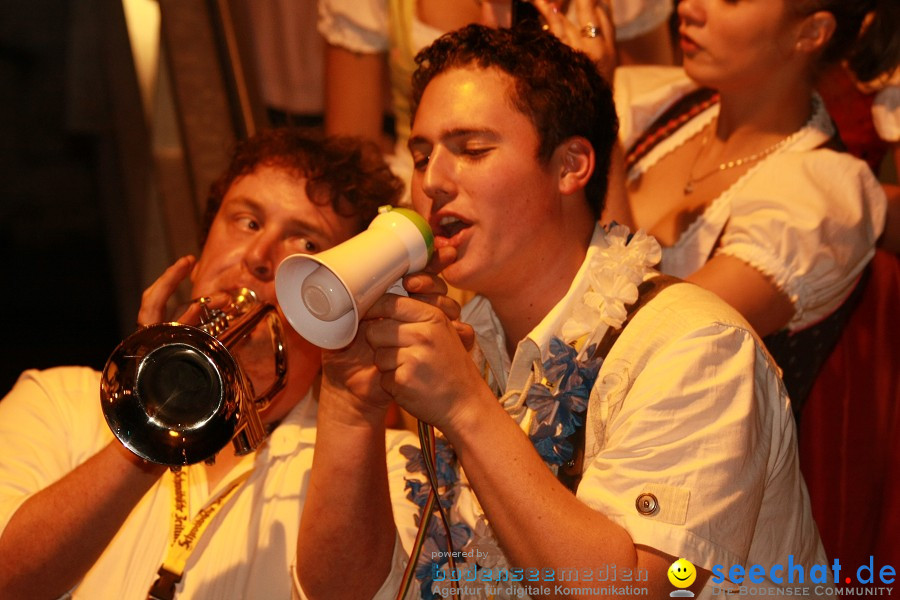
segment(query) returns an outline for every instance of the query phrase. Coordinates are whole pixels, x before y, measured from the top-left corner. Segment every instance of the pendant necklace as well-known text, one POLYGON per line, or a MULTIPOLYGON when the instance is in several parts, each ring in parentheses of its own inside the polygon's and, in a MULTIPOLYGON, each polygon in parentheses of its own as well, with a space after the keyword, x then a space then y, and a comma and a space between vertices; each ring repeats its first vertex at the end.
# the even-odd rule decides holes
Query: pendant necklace
POLYGON ((699 182, 719 172, 751 163, 761 159, 776 151, 786 144, 798 134, 799 130, 782 139, 773 145, 763 150, 745 157, 720 163, 718 166, 710 171, 695 177, 693 172, 701 151, 707 144, 709 137, 708 131, 704 133, 703 137, 700 143, 700 148, 695 156, 688 175, 688 179, 683 189, 684 195, 690 195, 694 190, 694 184, 699 182))

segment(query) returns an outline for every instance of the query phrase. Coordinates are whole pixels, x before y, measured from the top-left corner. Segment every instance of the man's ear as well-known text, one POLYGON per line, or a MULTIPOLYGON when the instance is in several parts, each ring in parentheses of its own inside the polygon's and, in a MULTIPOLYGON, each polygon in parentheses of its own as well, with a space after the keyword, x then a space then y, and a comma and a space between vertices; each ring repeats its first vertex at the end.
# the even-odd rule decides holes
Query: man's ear
POLYGON ((820 52, 826 47, 832 36, 836 28, 836 23, 834 15, 830 12, 826 11, 818 11, 803 18, 800 25, 798 37, 796 41, 796 49, 802 52, 811 54, 820 52))
POLYGON ((559 164, 559 191, 564 195, 570 195, 585 188, 595 168, 595 154, 592 146, 587 139, 579 136, 575 136, 563 142, 557 149, 559 164))

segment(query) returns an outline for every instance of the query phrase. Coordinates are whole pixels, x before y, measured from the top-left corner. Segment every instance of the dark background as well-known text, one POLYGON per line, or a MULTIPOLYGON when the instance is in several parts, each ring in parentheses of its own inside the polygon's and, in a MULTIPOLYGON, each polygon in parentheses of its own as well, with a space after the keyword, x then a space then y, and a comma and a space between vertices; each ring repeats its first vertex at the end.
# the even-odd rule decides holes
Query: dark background
POLYGON ((116 297, 104 219, 100 204, 102 182, 98 176, 98 162, 104 134, 102 122, 86 129, 73 123, 69 115, 68 79, 72 72, 69 60, 71 3, 63 0, 5 1, 0 14, 0 258, 0 283, 3 289, 0 349, 0 397, 5 394, 23 369, 77 363, 100 367, 121 337, 116 316, 116 297))

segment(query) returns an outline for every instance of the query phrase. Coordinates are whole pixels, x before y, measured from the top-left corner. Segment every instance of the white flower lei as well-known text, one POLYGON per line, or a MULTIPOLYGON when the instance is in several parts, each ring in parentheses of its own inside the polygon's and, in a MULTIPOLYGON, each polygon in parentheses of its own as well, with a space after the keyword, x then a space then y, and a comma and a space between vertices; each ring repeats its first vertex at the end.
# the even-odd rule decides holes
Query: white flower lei
POLYGON ((589 286, 580 305, 576 306, 572 314, 562 327, 561 333, 564 340, 575 340, 594 331, 598 320, 609 327, 620 328, 627 317, 626 306, 634 303, 638 297, 638 285, 644 281, 652 266, 658 263, 661 257, 660 243, 640 229, 629 239, 629 230, 624 226, 612 224, 599 243, 599 248, 591 259, 588 270, 589 286))
MULTIPOLYGON (((620 328, 627 316, 627 306, 638 300, 638 287, 661 259, 661 248, 656 240, 641 230, 629 238, 628 227, 612 224, 599 241, 597 250, 592 257, 588 267, 589 284, 582 301, 564 324, 560 333, 564 340, 576 340, 588 334, 597 339, 610 327, 620 328), (598 320, 608 326, 597 328, 598 320)), ((480 557, 479 568, 494 570, 498 572, 510 569, 507 559, 486 519, 482 513, 463 551, 480 557)), ((512 600, 523 597, 520 584, 495 581, 487 582, 479 581, 465 582, 477 597, 491 597, 497 600, 512 600)), ((443 579, 433 581, 434 590, 442 590, 447 586, 460 585, 448 577, 449 565, 443 564, 440 570, 445 574, 443 579)), ((466 568, 463 562, 459 570, 466 568)))

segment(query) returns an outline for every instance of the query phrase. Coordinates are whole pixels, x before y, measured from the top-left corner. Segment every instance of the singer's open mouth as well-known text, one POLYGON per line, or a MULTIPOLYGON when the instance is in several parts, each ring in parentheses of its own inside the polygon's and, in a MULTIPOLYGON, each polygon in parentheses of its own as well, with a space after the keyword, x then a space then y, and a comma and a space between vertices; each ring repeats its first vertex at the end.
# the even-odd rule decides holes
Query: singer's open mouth
POLYGON ((440 218, 434 232, 436 235, 450 239, 471 225, 471 224, 455 216, 445 216, 440 218))

